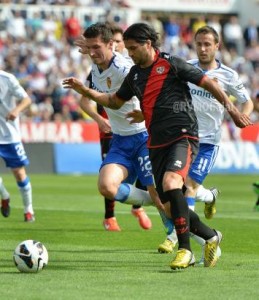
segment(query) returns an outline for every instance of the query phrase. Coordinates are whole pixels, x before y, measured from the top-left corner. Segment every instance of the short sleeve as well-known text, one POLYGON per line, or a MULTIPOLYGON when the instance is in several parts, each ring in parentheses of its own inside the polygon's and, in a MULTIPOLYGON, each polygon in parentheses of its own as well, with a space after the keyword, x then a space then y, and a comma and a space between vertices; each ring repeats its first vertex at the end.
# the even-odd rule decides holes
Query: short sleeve
POLYGON ((205 75, 202 72, 202 71, 195 67, 191 64, 187 62, 179 57, 175 56, 174 56, 170 58, 170 62, 178 77, 178 78, 187 82, 190 82, 196 85, 199 85, 205 75))

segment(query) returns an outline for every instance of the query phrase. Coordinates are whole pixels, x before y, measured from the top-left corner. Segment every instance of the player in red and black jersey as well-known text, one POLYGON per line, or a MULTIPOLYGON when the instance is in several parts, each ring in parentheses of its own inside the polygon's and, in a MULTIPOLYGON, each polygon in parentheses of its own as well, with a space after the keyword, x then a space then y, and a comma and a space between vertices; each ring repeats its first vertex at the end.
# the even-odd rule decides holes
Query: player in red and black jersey
POLYGON ((85 87, 82 82, 74 78, 68 78, 63 81, 64 88, 72 88, 79 93, 94 100, 101 105, 114 109, 118 109, 133 96, 137 96, 141 104, 141 108, 146 122, 146 126, 149 132, 149 139, 148 144, 154 177, 159 195, 164 204, 165 211, 172 219, 176 229, 179 245, 179 249, 170 265, 172 269, 186 268, 194 263, 190 245, 190 231, 206 240, 204 267, 213 267, 218 259, 216 252, 222 237, 221 233, 210 228, 201 222, 197 214, 189 209, 183 195, 182 188, 190 165, 197 151, 198 145, 198 133, 197 120, 193 108, 187 81, 203 87, 211 93, 228 111, 236 125, 241 128, 251 124, 249 117, 240 113, 230 101, 228 97, 216 82, 203 75, 201 71, 182 60, 159 52, 158 35, 152 27, 144 23, 137 23, 130 26, 124 33, 124 41, 129 54, 136 65, 132 67, 119 90, 113 94, 103 94, 85 87))

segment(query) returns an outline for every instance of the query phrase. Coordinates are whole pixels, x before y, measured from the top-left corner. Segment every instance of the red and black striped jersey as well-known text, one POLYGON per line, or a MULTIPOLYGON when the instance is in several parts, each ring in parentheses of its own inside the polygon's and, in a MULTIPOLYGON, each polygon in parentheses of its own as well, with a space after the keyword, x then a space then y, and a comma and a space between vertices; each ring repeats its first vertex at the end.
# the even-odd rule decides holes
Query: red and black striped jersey
POLYGON ((150 67, 145 68, 141 68, 137 65, 133 66, 116 94, 122 101, 129 101, 134 95, 139 99, 141 108, 145 118, 146 125, 149 135, 148 147, 151 148, 163 147, 185 136, 194 138, 198 138, 198 128, 197 119, 195 113, 187 81, 199 85, 205 75, 199 70, 179 57, 173 56, 163 53, 157 52, 154 62, 150 67))

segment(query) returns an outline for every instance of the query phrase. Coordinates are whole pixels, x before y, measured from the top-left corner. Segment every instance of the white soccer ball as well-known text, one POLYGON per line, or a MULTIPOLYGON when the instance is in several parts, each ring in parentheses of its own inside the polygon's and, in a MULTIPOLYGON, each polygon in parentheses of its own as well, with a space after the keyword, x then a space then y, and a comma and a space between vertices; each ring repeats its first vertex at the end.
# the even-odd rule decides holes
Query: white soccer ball
POLYGON ((16 266, 20 272, 31 273, 35 273, 41 271, 48 263, 48 253, 46 248, 41 242, 33 240, 26 240, 22 242, 16 247, 16 248, 13 255, 13 259, 16 266))

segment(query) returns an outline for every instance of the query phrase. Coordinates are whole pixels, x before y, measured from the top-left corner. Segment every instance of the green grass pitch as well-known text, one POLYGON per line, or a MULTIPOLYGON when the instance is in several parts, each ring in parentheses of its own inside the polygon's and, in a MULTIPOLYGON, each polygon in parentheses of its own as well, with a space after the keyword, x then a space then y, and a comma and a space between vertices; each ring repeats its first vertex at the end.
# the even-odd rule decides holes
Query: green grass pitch
MULTIPOLYGON (((79 176, 35 175, 30 175, 33 188, 34 205, 37 222, 28 224, 23 221, 23 209, 19 193, 12 175, 3 176, 5 183, 11 194, 11 214, 9 218, 3 218, 0 214, 0 298, 11 300, 19 299, 36 300, 127 299, 174 299, 178 300, 195 299, 259 299, 259 213, 252 210, 257 198, 252 189, 252 182, 258 180, 258 176, 240 175, 210 175, 206 182, 206 186, 218 186, 221 191, 217 206, 217 213, 213 220, 206 220, 203 215, 203 204, 197 202, 196 209, 203 221, 222 232, 224 237, 221 245, 222 255, 216 267, 210 269, 197 266, 178 272, 172 272, 168 266, 174 255, 157 253, 157 246, 166 238, 157 210, 151 206, 146 209, 152 220, 153 228, 147 231, 140 228, 137 221, 130 213, 130 205, 116 204, 116 215, 122 230, 121 232, 105 232, 102 226, 104 202, 97 191, 96 176, 79 176), (13 251, 18 243, 27 239, 40 240, 47 248, 49 253, 49 264, 43 271, 36 274, 24 274, 19 272, 14 265, 12 258, 13 251)), ((199 246, 192 241, 192 248, 198 261, 201 252, 199 246)))

